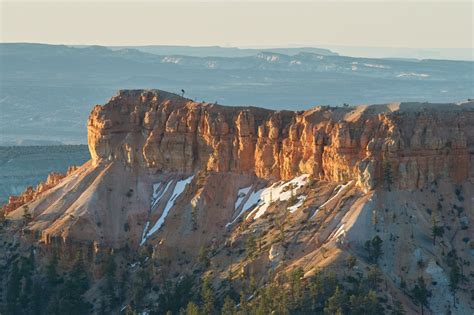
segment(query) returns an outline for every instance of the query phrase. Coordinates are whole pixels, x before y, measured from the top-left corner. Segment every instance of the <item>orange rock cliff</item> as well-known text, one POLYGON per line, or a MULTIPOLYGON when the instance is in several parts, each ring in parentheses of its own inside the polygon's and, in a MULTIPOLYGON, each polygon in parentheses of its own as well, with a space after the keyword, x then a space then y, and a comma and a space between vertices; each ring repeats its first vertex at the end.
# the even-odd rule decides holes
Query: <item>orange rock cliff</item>
POLYGON ((198 103, 173 94, 157 90, 122 90, 104 106, 96 106, 91 113, 88 124, 88 141, 93 163, 98 164, 110 161, 119 160, 129 167, 136 165, 151 171, 191 173, 201 169, 210 171, 248 173, 270 180, 288 179, 303 173, 311 174, 317 179, 332 181, 342 181, 355 180, 359 186, 366 190, 371 190, 385 180, 393 181, 394 187, 405 189, 419 188, 442 177, 449 177, 458 183, 474 176, 474 108, 472 102, 460 105, 450 104, 431 104, 409 103, 341 108, 319 107, 302 112, 276 111, 250 107, 227 107, 215 104, 198 103))
MULTIPOLYGON (((474 202, 474 101, 455 104, 399 103, 350 107, 318 107, 304 111, 276 111, 252 107, 232 107, 194 101, 161 90, 123 90, 103 106, 95 105, 88 122, 88 142, 91 160, 63 175, 55 174, 36 189, 30 189, 7 205, 7 233, 3 233, 13 253, 19 246, 29 255, 33 246, 41 256, 59 255, 64 264, 73 263, 78 251, 86 252, 91 274, 95 280, 102 278, 105 259, 111 251, 128 263, 126 269, 135 272, 136 268, 154 268, 154 283, 165 283, 169 275, 182 275, 184 271, 201 270, 200 247, 213 251, 211 269, 223 278, 249 272, 264 279, 271 269, 282 274, 301 266, 305 279, 325 267, 342 266, 350 255, 357 257, 357 274, 368 270, 367 242, 376 236, 383 240, 383 253, 378 262, 390 300, 401 300, 408 313, 414 314, 418 308, 406 295, 422 274, 431 291, 430 308, 433 314, 444 314, 451 309, 451 298, 445 298, 450 289, 447 253, 456 252, 462 262, 472 261, 473 250, 472 229, 474 202), (259 241, 258 256, 247 255, 246 245, 251 236, 259 241), (433 222, 443 228, 443 234, 433 239, 433 222), (22 207, 27 202, 31 217, 26 219, 22 207)), ((473 308, 469 281, 458 292, 457 314, 468 314, 473 308)), ((474 274, 474 264, 463 265, 464 274, 474 274)))

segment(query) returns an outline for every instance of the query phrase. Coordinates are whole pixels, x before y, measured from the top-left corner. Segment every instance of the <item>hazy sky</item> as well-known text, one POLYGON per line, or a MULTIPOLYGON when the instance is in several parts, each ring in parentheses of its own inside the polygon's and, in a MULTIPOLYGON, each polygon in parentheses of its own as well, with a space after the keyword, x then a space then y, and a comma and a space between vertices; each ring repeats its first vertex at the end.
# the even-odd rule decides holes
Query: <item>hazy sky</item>
POLYGON ((473 2, 437 1, 318 1, 289 2, 255 1, 216 1, 212 2, 194 1, 119 1, 104 0, 88 1, 48 1, 32 0, 28 2, 20 0, 9 1, 1 0, 1 42, 31 42, 75 44, 126 45, 163 44, 178 45, 223 45, 237 46, 340 45, 427 48, 473 48, 473 2))

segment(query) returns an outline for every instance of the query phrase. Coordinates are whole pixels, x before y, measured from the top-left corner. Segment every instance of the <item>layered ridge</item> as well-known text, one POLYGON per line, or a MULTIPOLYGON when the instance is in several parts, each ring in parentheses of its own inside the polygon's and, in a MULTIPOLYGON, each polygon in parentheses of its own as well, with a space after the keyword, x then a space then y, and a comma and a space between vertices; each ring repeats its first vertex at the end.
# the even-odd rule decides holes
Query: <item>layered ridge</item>
POLYGON ((302 112, 274 111, 250 107, 227 107, 215 104, 195 102, 177 95, 157 90, 129 90, 120 92, 103 106, 96 106, 91 113, 88 124, 88 143, 94 164, 120 160, 130 168, 139 167, 151 172, 170 172, 193 173, 199 170, 246 173, 268 180, 290 179, 301 174, 309 174, 317 179, 329 181, 342 181, 355 180, 360 187, 370 190, 384 183, 403 189, 420 188, 442 177, 448 177, 459 183, 474 176, 474 103, 454 104, 436 104, 402 103, 353 107, 349 108, 319 107, 302 112))

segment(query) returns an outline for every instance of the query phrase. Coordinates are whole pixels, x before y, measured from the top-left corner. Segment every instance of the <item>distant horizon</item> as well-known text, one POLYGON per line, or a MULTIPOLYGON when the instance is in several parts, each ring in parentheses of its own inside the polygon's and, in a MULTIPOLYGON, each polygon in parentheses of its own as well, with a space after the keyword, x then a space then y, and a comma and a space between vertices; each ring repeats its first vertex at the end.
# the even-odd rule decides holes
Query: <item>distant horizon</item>
POLYGON ((300 47, 336 48, 346 55, 362 55, 370 57, 392 57, 390 50, 403 51, 402 56, 392 56, 420 58, 427 50, 434 56, 441 53, 440 58, 473 59, 474 36, 473 1, 443 1, 437 0, 407 1, 367 0, 337 1, 319 0, 290 2, 286 1, 203 1, 199 0, 175 1, 159 0, 155 1, 103 0, 78 2, 74 0, 0 0, 0 41, 73 45, 130 46, 162 45, 203 47, 210 46, 251 48, 300 47), (472 52, 458 52, 469 48, 472 52), (366 52, 362 49, 375 51, 366 52))
POLYGON ((474 48, 463 47, 453 48, 442 48, 400 47, 378 46, 362 46, 340 45, 302 45, 295 44, 281 45, 224 45, 214 44, 204 45, 166 44, 114 45, 88 44, 79 43, 75 44, 56 43, 48 42, 26 42, 4 41, 0 40, 0 44, 20 44, 43 45, 59 46, 78 47, 91 47, 95 46, 112 48, 139 47, 178 47, 196 49, 200 49, 211 48, 251 50, 282 49, 326 49, 342 56, 362 58, 373 58, 388 59, 392 58, 413 59, 427 59, 444 60, 467 61, 474 61, 474 48), (453 52, 459 53, 453 56, 453 52))

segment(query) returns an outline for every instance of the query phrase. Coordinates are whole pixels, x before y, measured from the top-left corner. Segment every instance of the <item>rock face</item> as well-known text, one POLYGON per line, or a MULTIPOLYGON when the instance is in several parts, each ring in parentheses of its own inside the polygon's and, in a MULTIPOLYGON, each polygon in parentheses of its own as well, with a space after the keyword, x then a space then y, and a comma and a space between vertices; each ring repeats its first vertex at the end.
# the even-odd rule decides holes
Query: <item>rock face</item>
POLYGON ((17 196, 10 196, 7 204, 3 205, 1 211, 7 214, 16 209, 27 203, 40 198, 42 194, 51 188, 57 185, 60 181, 74 172, 78 168, 75 166, 71 166, 65 173, 61 173, 55 172, 50 173, 45 181, 38 184, 36 188, 29 186, 21 195, 17 196))
MULTIPOLYGON (((202 271, 200 247, 211 251, 213 273, 226 277, 238 272, 240 276, 251 273, 264 279, 271 269, 277 273, 287 273, 300 266, 307 278, 322 268, 344 264, 349 254, 357 257, 358 271, 368 270, 366 242, 377 236, 383 240, 383 256, 379 264, 390 300, 397 300, 423 276, 432 293, 430 304, 433 314, 445 313, 451 308, 445 297, 449 289, 447 281, 450 268, 446 253, 458 253, 461 262, 472 261, 472 229, 474 202, 474 102, 459 104, 430 104, 408 103, 341 108, 319 107, 302 112, 274 111, 250 107, 227 107, 215 104, 199 103, 159 90, 121 91, 105 105, 94 107, 88 122, 88 142, 92 160, 66 174, 52 174, 47 181, 15 198, 6 207, 8 233, 2 233, 5 255, 14 255, 19 243, 29 255, 32 246, 47 258, 54 250, 67 265, 79 251, 85 252, 95 281, 102 277, 104 258, 112 251, 130 265, 119 264, 133 274, 136 268, 155 269, 152 280, 157 284, 167 283, 170 275, 202 271), (432 240, 433 222, 443 228, 443 234, 432 240), (27 203, 32 218, 25 217, 21 206, 27 203), (404 290, 400 289, 402 279, 408 284, 404 290), (137 268, 137 255, 143 258, 137 268)), ((459 314, 466 314, 473 308, 467 281, 457 293, 459 314)), ((417 307, 403 297, 403 304, 411 314, 417 307)), ((465 274, 474 274, 474 264, 463 267, 465 274)), ((99 292, 100 280, 91 291, 99 292)))
POLYGON ((88 142, 93 162, 95 165, 109 161, 120 161, 132 170, 135 165, 150 172, 169 172, 192 173, 203 169, 209 171, 247 173, 269 180, 289 179, 303 173, 311 174, 314 178, 329 181, 342 181, 355 180, 361 188, 369 190, 384 183, 400 189, 413 189, 423 187, 442 177, 450 177, 459 183, 474 176, 474 103, 456 104, 431 104, 409 103, 341 108, 318 107, 304 112, 274 111, 249 107, 225 107, 217 104, 197 103, 174 94, 156 90, 121 91, 104 106, 96 106, 91 113, 88 124, 88 142))

